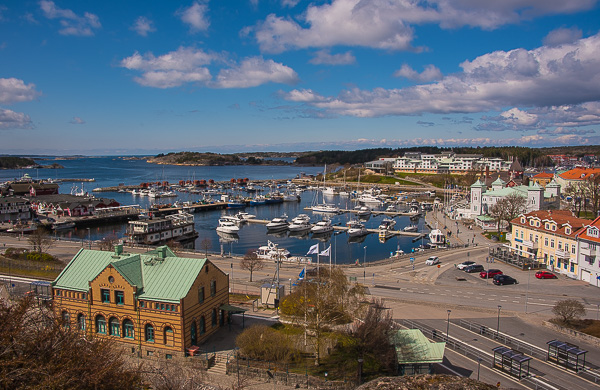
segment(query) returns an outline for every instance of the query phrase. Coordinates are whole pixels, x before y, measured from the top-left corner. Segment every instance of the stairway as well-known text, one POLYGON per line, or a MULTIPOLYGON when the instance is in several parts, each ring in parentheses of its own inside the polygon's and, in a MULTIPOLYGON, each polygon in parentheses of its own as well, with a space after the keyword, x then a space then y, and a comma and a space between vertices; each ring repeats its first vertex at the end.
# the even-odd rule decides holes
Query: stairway
POLYGON ((207 371, 208 374, 211 374, 226 375, 226 373, 227 355, 217 354, 215 354, 215 360, 214 365, 211 366, 207 371))

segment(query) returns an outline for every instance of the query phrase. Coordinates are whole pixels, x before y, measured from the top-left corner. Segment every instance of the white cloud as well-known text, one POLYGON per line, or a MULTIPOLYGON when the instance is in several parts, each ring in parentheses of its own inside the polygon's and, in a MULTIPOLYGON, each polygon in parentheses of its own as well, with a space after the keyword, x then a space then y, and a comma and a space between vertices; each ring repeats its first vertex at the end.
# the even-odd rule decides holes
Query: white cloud
POLYGON ((582 38, 582 31, 579 29, 574 27, 572 28, 560 28, 552 31, 545 37, 543 41, 544 45, 549 46, 557 46, 563 44, 568 44, 573 43, 578 40, 582 38))
POLYGON ((83 16, 79 16, 71 10, 58 8, 53 1, 45 0, 41 0, 39 3, 45 17, 49 19, 59 19, 61 27, 59 33, 63 35, 88 36, 94 35, 94 29, 97 29, 101 27, 98 17, 94 14, 87 12, 85 12, 83 16))
POLYGON ((407 64, 403 64, 401 68, 394 73, 394 77, 403 77, 412 80, 423 82, 427 82, 441 79, 442 75, 441 71, 436 66, 432 65, 426 65, 424 71, 420 73, 414 70, 407 64))
POLYGON ((35 90, 35 85, 31 83, 26 85, 23 80, 12 78, 0 78, 0 103, 10 104, 10 103, 30 101, 38 97, 41 93, 35 90))
POLYGON ((130 29, 136 32, 138 35, 146 37, 148 33, 156 31, 156 29, 153 25, 153 22, 147 18, 143 16, 141 16, 136 19, 133 26, 130 29))
POLYGON ((500 116, 506 121, 516 126, 531 126, 535 125, 538 121, 538 117, 536 115, 530 114, 517 108, 513 108, 509 110, 501 113, 500 116))
POLYGON ((219 73, 215 86, 221 88, 245 88, 258 86, 270 82, 289 84, 294 84, 298 82, 298 75, 294 70, 282 64, 274 62, 273 60, 265 60, 260 57, 253 57, 244 60, 239 66, 228 69, 222 69, 219 73))
POLYGON ((22 129, 33 128, 31 120, 29 116, 23 113, 15 112, 11 110, 0 108, 0 129, 15 129, 20 128, 22 129))
POLYGON ((298 4, 300 0, 281 0, 281 2, 282 6, 287 7, 293 8, 294 7, 298 4))
MULTIPOLYGON (((336 97, 323 97, 313 92, 319 98, 307 103, 317 108, 341 115, 364 117, 372 117, 388 115, 418 115, 426 112, 433 113, 469 113, 501 110, 507 107, 549 107, 576 106, 585 102, 595 102, 600 100, 600 58, 597 54, 600 50, 600 34, 569 44, 565 44, 558 47, 543 47, 533 50, 518 49, 510 51, 498 51, 481 56, 461 64, 463 72, 446 76, 438 82, 399 89, 390 89, 378 88, 371 90, 361 90, 357 88, 343 91, 336 97)), ((597 113, 594 109, 594 118, 597 113)))
POLYGON ((189 25, 192 32, 203 31, 207 30, 210 24, 210 22, 206 14, 208 10, 207 4, 196 1, 189 7, 178 12, 177 14, 185 24, 189 25))
POLYGON ((233 64, 229 69, 221 69, 214 83, 208 66, 215 62, 224 63, 223 55, 207 53, 198 49, 181 47, 177 50, 157 57, 150 53, 142 55, 137 52, 121 61, 120 65, 125 68, 143 73, 133 79, 140 85, 159 88, 168 88, 180 86, 187 83, 194 83, 203 86, 218 88, 244 88, 257 86, 269 82, 293 84, 299 80, 295 70, 279 63, 259 57, 247 58, 238 65, 233 64))
POLYGON ((68 123, 75 124, 84 124, 86 123, 82 118, 78 117, 73 117, 73 119, 68 123))
POLYGON ((315 52, 313 58, 309 62, 313 64, 341 65, 355 64, 356 59, 350 51, 343 53, 335 54, 331 54, 329 50, 320 50, 315 52))
POLYGON ((596 0, 530 0, 496 1, 466 0, 432 0, 428 1, 404 0, 334 0, 330 3, 319 5, 310 5, 297 19, 301 22, 272 14, 256 27, 256 39, 263 51, 270 52, 281 52, 289 49, 315 47, 330 47, 336 45, 363 46, 388 50, 411 50, 413 37, 412 25, 432 23, 437 24, 443 28, 456 28, 465 26, 478 27, 484 29, 494 29, 507 24, 520 22, 537 16, 576 12, 589 9, 595 5, 596 0))

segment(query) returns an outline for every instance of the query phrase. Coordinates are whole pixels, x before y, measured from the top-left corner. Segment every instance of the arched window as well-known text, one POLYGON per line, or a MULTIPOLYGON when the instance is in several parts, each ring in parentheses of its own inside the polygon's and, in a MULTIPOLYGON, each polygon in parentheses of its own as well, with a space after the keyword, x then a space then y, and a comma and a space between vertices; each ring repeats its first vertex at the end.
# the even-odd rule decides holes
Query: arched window
POLYGON ((205 319, 203 315, 200 319, 199 323, 200 325, 200 335, 203 335, 205 332, 205 319))
POLYGON ((164 344, 167 345, 173 345, 174 337, 174 333, 172 328, 168 326, 164 328, 164 344))
POLYGON ((77 317, 78 330, 85 331, 86 327, 86 323, 85 316, 81 313, 79 313, 77 317))
POLYGON ((112 336, 120 337, 120 325, 119 320, 115 317, 111 317, 109 320, 109 334, 112 336))
POLYGON ((154 342, 154 329, 152 325, 150 324, 146 324, 145 329, 145 341, 150 342, 154 342))
POLYGON ((211 322, 213 327, 217 325, 217 311, 218 310, 214 309, 212 311, 212 320, 211 322))
POLYGON ((125 319, 123 322, 123 334, 125 338, 134 339, 134 325, 131 319, 125 319))
POLYGON ((197 343, 196 322, 194 321, 192 321, 190 329, 191 346, 192 345, 196 345, 197 343))
POLYGON ((62 311, 61 316, 62 324, 65 328, 69 328, 70 322, 70 317, 68 312, 66 311, 62 311))
POLYGON ((100 315, 99 314, 96 318, 96 332, 102 334, 106 334, 106 321, 104 316, 100 315))

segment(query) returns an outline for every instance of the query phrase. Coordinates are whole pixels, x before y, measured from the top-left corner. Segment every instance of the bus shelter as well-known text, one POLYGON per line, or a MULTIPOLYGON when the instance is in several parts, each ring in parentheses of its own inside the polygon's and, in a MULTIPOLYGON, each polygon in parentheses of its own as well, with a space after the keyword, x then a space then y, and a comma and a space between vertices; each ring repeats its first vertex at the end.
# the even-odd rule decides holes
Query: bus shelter
POLYGON ((548 347, 547 360, 552 361, 560 365, 577 372, 582 369, 584 369, 585 363, 585 358, 587 351, 579 349, 578 346, 557 340, 553 340, 548 342, 547 341, 548 347))
POLYGON ((521 378, 529 376, 529 362, 531 358, 521 353, 504 346, 499 346, 493 349, 494 354, 493 367, 501 370, 515 377, 521 378))

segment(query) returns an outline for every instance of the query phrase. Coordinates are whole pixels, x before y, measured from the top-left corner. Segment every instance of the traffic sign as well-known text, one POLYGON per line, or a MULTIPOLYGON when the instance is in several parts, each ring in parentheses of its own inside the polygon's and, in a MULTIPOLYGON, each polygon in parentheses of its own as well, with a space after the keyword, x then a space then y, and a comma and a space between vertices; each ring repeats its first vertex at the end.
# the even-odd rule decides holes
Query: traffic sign
POLYGON ((410 260, 411 263, 414 263, 415 259, 414 257, 411 257, 410 260))

